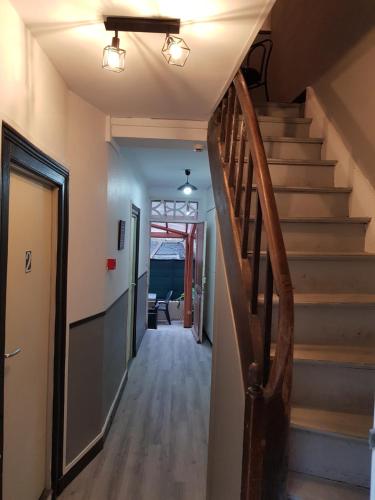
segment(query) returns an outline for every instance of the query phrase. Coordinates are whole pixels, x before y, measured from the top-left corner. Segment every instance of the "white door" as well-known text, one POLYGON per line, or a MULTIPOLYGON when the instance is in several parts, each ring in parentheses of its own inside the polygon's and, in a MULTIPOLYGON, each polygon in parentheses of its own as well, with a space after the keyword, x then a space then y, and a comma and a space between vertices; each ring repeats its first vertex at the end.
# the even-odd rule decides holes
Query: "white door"
POLYGON ((38 500, 43 492, 49 485, 50 452, 46 449, 50 446, 50 417, 48 387, 52 345, 51 330, 52 319, 51 297, 54 290, 52 283, 55 261, 54 213, 53 192, 49 187, 18 173, 10 172, 8 261, 5 352, 10 355, 5 362, 3 492, 3 500, 38 500))

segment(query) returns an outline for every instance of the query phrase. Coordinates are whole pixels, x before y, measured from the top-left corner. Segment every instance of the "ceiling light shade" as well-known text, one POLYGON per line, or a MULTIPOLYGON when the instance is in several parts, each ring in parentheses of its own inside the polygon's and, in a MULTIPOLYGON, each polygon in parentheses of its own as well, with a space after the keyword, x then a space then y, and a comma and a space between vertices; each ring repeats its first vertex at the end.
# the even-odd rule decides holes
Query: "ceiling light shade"
POLYGON ((167 34, 162 50, 162 53, 168 64, 183 67, 188 59, 190 53, 190 49, 183 39, 178 37, 167 34))
POLYGON ((184 192, 182 193, 188 196, 192 194, 192 192, 197 190, 197 187, 189 183, 190 170, 188 169, 185 170, 185 174, 187 177, 186 182, 178 188, 178 190, 184 192))
POLYGON ((112 44, 105 47, 103 51, 103 60, 102 67, 107 70, 115 72, 120 72, 124 71, 125 67, 125 59, 126 51, 120 48, 120 39, 118 38, 118 34, 116 31, 115 37, 112 38, 112 44))

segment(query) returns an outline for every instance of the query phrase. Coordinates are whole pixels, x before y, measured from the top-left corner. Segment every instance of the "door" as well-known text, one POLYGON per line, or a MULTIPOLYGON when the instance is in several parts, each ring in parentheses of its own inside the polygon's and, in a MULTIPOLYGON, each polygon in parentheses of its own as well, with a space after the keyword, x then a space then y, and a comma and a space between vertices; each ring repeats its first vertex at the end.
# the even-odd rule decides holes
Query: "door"
POLYGON ((133 205, 132 206, 130 224, 130 246, 129 279, 128 325, 127 332, 126 366, 128 366, 129 362, 136 353, 136 327, 137 305, 137 288, 138 266, 139 236, 139 209, 133 205))
POLYGON ((193 335, 200 344, 203 340, 203 322, 204 300, 205 284, 206 280, 205 273, 206 239, 206 222, 196 223, 195 255, 194 278, 193 316, 193 335))
POLYGON ((50 485, 51 427, 51 398, 49 398, 52 364, 53 338, 51 334, 54 317, 51 298, 54 292, 53 281, 55 277, 56 249, 54 194, 51 188, 29 177, 10 171, 9 206, 8 264, 6 300, 5 336, 4 403, 3 498, 7 500, 37 500, 50 485))

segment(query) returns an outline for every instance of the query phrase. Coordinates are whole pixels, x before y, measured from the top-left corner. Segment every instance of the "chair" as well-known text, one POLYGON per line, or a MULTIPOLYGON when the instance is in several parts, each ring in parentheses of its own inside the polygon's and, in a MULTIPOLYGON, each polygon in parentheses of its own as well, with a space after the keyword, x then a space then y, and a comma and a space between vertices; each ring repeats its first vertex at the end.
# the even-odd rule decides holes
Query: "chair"
POLYGON ((159 311, 163 311, 170 326, 171 324, 171 323, 169 311, 169 303, 173 294, 173 290, 169 290, 167 294, 165 299, 163 300, 158 300, 155 307, 157 307, 159 311))
POLYGON ((273 44, 272 39, 265 39, 252 45, 245 61, 242 71, 246 82, 249 89, 253 89, 264 86, 265 90, 266 100, 269 101, 269 94, 267 81, 268 67, 273 44), (256 67, 250 66, 252 59, 256 67))

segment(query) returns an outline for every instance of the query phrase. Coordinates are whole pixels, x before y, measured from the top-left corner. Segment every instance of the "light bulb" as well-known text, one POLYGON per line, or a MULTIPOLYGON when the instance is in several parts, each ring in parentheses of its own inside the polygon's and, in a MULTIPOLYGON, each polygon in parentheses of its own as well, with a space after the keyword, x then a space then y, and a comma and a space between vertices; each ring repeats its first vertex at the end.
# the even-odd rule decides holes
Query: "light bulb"
POLYGON ((192 188, 188 185, 186 185, 183 189, 183 193, 186 195, 190 195, 192 192, 192 188))
POLYGON ((176 61, 180 59, 182 55, 182 50, 181 46, 177 43, 176 44, 175 42, 171 44, 169 49, 170 51, 171 58, 176 61))
POLYGON ((118 68, 120 65, 120 58, 118 52, 116 52, 112 50, 108 54, 108 66, 111 68, 118 68))

